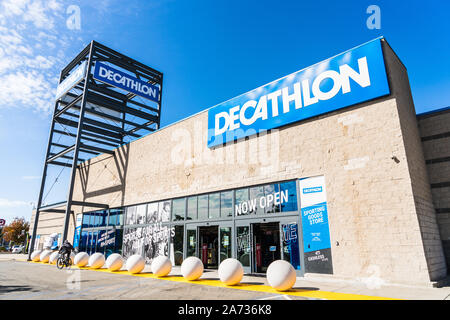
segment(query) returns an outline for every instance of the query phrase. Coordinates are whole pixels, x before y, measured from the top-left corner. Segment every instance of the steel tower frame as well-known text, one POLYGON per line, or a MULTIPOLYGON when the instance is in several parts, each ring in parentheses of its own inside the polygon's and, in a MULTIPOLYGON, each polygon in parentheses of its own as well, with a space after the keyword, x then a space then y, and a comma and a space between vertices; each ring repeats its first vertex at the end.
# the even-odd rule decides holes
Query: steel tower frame
POLYGON ((125 144, 124 137, 135 139, 160 128, 163 74, 158 71, 113 50, 93 40, 61 71, 59 80, 60 84, 78 69, 83 63, 87 63, 84 78, 62 96, 56 99, 54 108, 37 204, 29 253, 29 260, 35 244, 36 235, 40 212, 53 212, 65 214, 64 225, 62 240, 67 239, 68 229, 73 206, 96 207, 102 209, 110 209, 108 204, 95 203, 72 200, 76 173, 79 163, 103 153, 115 155, 113 149, 125 144), (159 102, 154 102, 146 99, 94 79, 93 74, 93 67, 97 61, 108 64, 139 79, 159 87, 159 102), (47 180, 48 166, 59 166, 71 168, 69 185, 66 201, 42 206, 43 195, 47 180), (72 143, 59 143, 61 136, 72 141, 72 143), (59 159, 67 159, 66 164, 59 159), (66 209, 56 209, 64 205, 66 209), (61 126, 63 130, 58 129, 56 125, 61 126), (80 154, 86 156, 80 159, 80 154), (92 146, 93 143, 101 146, 92 146))

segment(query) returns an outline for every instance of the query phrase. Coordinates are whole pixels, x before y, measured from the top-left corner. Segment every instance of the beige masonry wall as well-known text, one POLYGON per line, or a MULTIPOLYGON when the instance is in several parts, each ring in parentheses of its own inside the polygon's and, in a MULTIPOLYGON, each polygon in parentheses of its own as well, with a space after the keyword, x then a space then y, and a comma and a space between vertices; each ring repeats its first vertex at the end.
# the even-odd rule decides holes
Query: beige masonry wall
MULTIPOLYGON (((35 243, 35 246, 40 249, 43 249, 44 242, 46 237, 54 233, 63 234, 64 214, 60 213, 48 212, 40 212, 39 217, 38 227, 36 235, 40 235, 39 243, 35 243)), ((69 221, 68 238, 71 242, 73 238, 74 234, 75 225, 74 214, 72 214, 69 221)), ((35 218, 35 210, 33 210, 30 222, 30 230, 32 231, 34 226, 35 218)), ((57 209, 66 209, 61 207, 57 209)))
MULTIPOLYGON (((441 246, 436 234, 437 227, 418 130, 405 69, 390 48, 384 44, 383 49, 393 93, 389 96, 283 127, 270 133, 213 149, 206 148, 207 131, 207 110, 117 149, 114 156, 102 155, 81 164, 76 179, 74 199, 107 204, 117 207, 207 192, 297 178, 324 175, 326 180, 334 277, 358 279, 376 276, 387 282, 402 283, 428 284, 445 276, 446 270, 441 246)), ((86 212, 96 208, 82 208, 86 212)))
POLYGON ((392 84, 393 92, 396 98, 404 143, 411 182, 412 189, 422 241, 428 269, 431 280, 436 280, 444 278, 447 273, 447 269, 439 229, 437 223, 426 165, 412 97, 409 84, 408 75, 403 65, 395 54, 385 56, 388 61, 389 76, 392 84))
POLYGON ((427 165, 428 173, 431 186, 431 191, 441 238, 447 263, 447 270, 450 266, 450 109, 444 109, 444 110, 418 116, 419 127, 424 151, 424 155, 427 165))

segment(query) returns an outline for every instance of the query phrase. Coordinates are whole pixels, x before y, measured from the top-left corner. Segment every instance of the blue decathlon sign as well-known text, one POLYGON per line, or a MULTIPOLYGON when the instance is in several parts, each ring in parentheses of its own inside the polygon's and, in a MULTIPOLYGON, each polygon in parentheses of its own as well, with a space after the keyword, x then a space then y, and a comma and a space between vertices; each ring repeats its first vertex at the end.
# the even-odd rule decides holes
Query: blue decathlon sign
POLYGON ((322 187, 320 186, 316 187, 305 188, 303 189, 303 193, 313 193, 322 192, 322 187))
POLYGON ((252 135, 267 130, 336 110, 382 96, 390 94, 381 45, 381 37, 321 62, 217 105, 208 110, 208 148, 230 141, 252 135))
POLYGON ((56 92, 55 100, 57 100, 67 93, 70 90, 74 87, 81 81, 84 79, 86 73, 86 69, 87 63, 85 60, 84 62, 80 64, 77 68, 72 71, 70 75, 61 82, 58 86, 56 92))
POLYGON ((98 80, 135 94, 153 101, 158 102, 159 100, 159 87, 153 85, 145 81, 139 79, 131 75, 116 69, 110 66, 100 62, 96 62, 94 73, 94 79, 98 80))

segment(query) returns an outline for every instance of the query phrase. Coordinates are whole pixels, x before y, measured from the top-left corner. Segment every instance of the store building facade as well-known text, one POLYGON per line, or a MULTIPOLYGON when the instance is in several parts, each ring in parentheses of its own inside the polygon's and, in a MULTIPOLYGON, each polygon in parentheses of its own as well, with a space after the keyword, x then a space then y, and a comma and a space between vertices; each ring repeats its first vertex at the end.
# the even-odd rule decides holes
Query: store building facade
MULTIPOLYGON (((236 124, 236 113, 229 112, 225 103, 191 116, 114 150, 114 155, 104 154, 88 160, 78 167, 73 199, 89 202, 107 204, 113 209, 105 210, 76 206, 71 220, 69 236, 82 251, 111 253, 118 252, 127 257, 133 254, 142 254, 148 264, 157 255, 168 255, 176 266, 189 256, 198 256, 208 268, 217 268, 221 261, 230 257, 240 260, 247 273, 264 273, 272 260, 285 259, 293 265, 299 276, 320 276, 353 279, 361 279, 375 276, 387 282, 429 285, 443 280, 448 275, 442 236, 448 226, 439 223, 435 209, 436 203, 429 180, 420 132, 405 67, 384 39, 378 39, 382 52, 383 70, 378 70, 387 82, 387 92, 378 92, 371 98, 346 105, 331 99, 324 112, 295 120, 284 120, 268 127, 261 126, 253 133, 235 133, 227 136, 236 124), (221 114, 225 120, 213 121, 216 114, 221 114), (223 140, 214 140, 219 136, 223 134, 223 140)), ((63 216, 49 212, 40 218, 37 234, 42 236, 62 227, 63 216)), ((352 77, 351 86, 370 87, 375 81, 363 84, 363 78, 349 72, 352 77)), ((287 104, 298 109, 294 95, 299 86, 290 88, 287 104)), ((245 112, 241 116, 241 125, 252 122, 245 112)), ((260 111, 261 120, 265 120, 264 113, 255 103, 252 108, 260 111)), ((337 90, 345 96, 345 81, 337 90)), ((363 73, 363 64, 358 60, 359 74, 363 73)))

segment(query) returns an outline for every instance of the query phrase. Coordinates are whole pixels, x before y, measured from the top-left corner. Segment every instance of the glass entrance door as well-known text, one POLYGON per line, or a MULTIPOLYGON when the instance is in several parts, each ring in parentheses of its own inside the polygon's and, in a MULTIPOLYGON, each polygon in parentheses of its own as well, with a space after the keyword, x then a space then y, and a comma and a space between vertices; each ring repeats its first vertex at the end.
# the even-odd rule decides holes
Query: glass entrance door
POLYGON ((186 228, 186 239, 185 244, 186 242, 185 258, 192 256, 198 256, 197 253, 197 226, 195 225, 187 225, 186 228))
POLYGON ((253 252, 252 269, 257 273, 265 273, 270 263, 281 258, 280 228, 278 222, 269 222, 265 223, 256 223, 252 224, 253 244, 253 252))
POLYGON ((219 226, 219 260, 219 264, 223 261, 228 258, 232 258, 232 238, 233 240, 232 231, 233 233, 232 223, 221 223, 219 226))
POLYGON ((217 225, 215 226, 202 226, 198 227, 199 249, 199 257, 202 261, 205 269, 217 269, 219 264, 219 229, 217 225))
POLYGON ((245 273, 250 273, 252 272, 251 268, 252 254, 251 250, 252 246, 252 239, 251 232, 250 223, 245 221, 236 221, 236 259, 241 262, 245 273))

